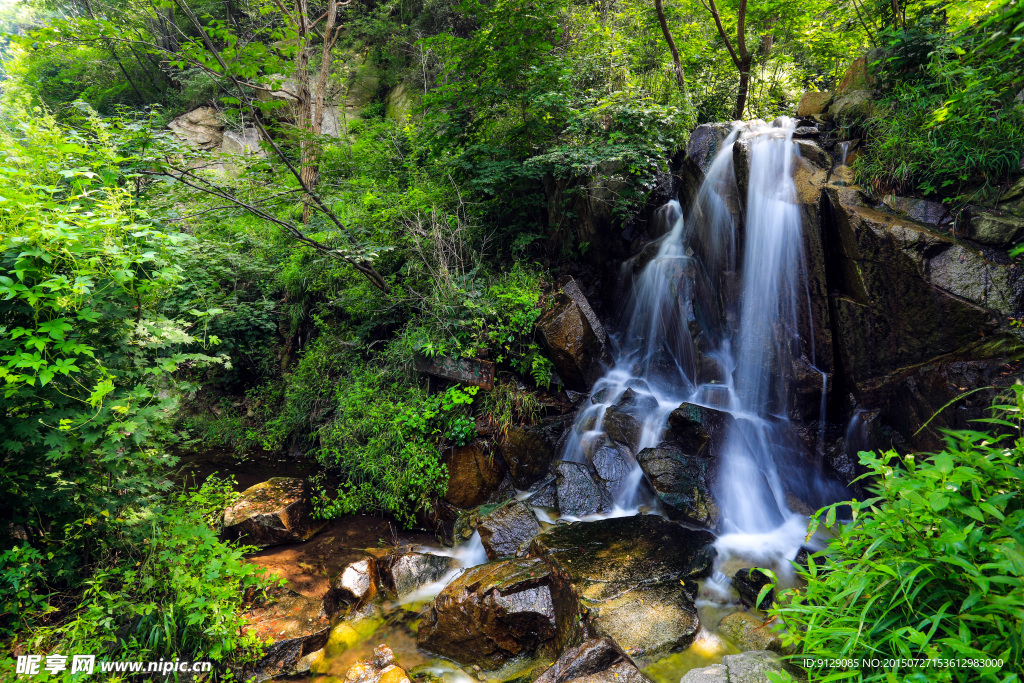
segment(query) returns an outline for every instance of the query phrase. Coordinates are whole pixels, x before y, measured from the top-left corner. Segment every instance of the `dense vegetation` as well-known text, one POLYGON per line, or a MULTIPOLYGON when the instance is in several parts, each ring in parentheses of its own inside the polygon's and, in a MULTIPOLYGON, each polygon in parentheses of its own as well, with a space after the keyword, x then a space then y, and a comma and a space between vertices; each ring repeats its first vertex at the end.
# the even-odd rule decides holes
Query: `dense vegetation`
MULTIPOLYGON (((243 589, 269 584, 241 560, 244 550, 218 541, 213 526, 231 488, 216 481, 184 494, 172 475, 181 451, 219 445, 243 454, 296 450, 318 466, 317 511, 325 517, 366 510, 412 524, 447 485, 441 449, 468 441, 480 421, 502 427, 536 419, 554 371, 532 331, 556 280, 597 256, 575 220, 579 198, 605 202, 617 225, 629 225, 695 124, 791 114, 803 90, 833 90, 853 59, 867 52, 877 81, 873 111, 842 123, 866 140, 857 171, 876 190, 923 193, 954 207, 999 195, 1018 171, 1024 142, 1024 11, 1020 2, 863 2, 852 0, 733 2, 610 0, 401 0, 350 3, 314 32, 305 25, 328 11, 328 2, 41 0, 2 4, 0 163, 0 423, 0 641, 44 649, 58 643, 140 659, 203 654, 237 663, 254 656, 259 644, 237 635, 243 589), (236 159, 224 175, 196 170, 209 157, 165 130, 170 120, 198 106, 215 106, 230 131, 260 125, 264 155, 236 159), (415 354, 487 358, 499 366, 499 385, 486 395, 462 386, 431 396, 411 368, 415 354), (354 103, 337 138, 321 135, 315 91, 330 86, 354 103), (309 109, 289 117, 274 92, 285 76, 305 87, 309 109)), ((837 657, 867 641, 880 652, 923 654, 939 641, 1020 660, 1020 592, 992 576, 1020 578, 1019 438, 1011 448, 976 433, 956 433, 945 455, 894 464, 892 454, 864 459, 883 476, 880 497, 858 505, 866 523, 844 529, 807 593, 780 611, 804 652, 837 657), (930 531, 881 539, 906 504, 930 531), (965 603, 979 607, 977 624, 946 617, 965 603), (886 559, 863 569, 863 551, 883 541, 886 559), (845 635, 864 613, 875 629, 858 641, 845 635), (948 485, 971 489, 974 501, 944 498, 948 485), (948 566, 913 564, 925 554, 944 558, 948 566), (860 582, 845 581, 852 564, 860 582)))
MULTIPOLYGON (((945 450, 936 454, 909 455, 861 453, 873 489, 871 498, 851 503, 853 521, 836 526, 837 533, 824 552, 814 555, 803 575, 807 581, 806 591, 788 591, 773 614, 787 625, 787 640, 805 657, 838 660, 878 659, 880 666, 831 666, 830 680, 861 680, 950 681, 955 680, 1016 681, 1024 661, 1021 625, 1024 621, 1024 540, 1021 536, 1024 514, 1019 488, 1024 475, 1024 385, 1016 384, 1006 403, 998 403, 987 423, 993 431, 948 431, 945 450), (911 659, 944 662, 932 668, 915 668, 911 659)), ((834 526, 840 504, 827 507, 823 523, 834 526)), ((811 533, 820 520, 812 520, 811 533)))

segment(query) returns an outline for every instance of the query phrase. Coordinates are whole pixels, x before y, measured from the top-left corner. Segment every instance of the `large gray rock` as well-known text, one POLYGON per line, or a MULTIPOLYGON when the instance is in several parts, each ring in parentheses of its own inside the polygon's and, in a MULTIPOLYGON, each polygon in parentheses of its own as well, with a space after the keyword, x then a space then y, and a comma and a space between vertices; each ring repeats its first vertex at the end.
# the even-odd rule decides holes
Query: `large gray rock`
POLYGON ((540 525, 530 506, 520 500, 513 500, 502 505, 482 518, 477 528, 489 560, 517 556, 541 529, 540 525))
POLYGON ((537 536, 531 545, 531 554, 544 560, 551 569, 552 593, 558 626, 557 644, 561 648, 576 645, 591 637, 611 637, 630 655, 655 656, 684 648, 692 642, 700 626, 694 602, 696 579, 709 573, 714 555, 713 536, 709 533, 687 529, 656 516, 642 516, 560 524, 537 536))
POLYGON ((568 388, 586 392, 603 373, 606 366, 610 364, 611 358, 607 346, 607 334, 588 302, 573 279, 569 278, 554 297, 551 305, 538 319, 536 326, 555 366, 558 375, 568 388))
POLYGON ((225 131, 220 146, 220 151, 230 154, 243 155, 261 155, 262 151, 260 147, 260 135, 258 129, 254 128, 247 128, 240 131, 225 131))
POLYGON ((828 112, 830 116, 841 121, 849 121, 867 119, 875 113, 875 106, 873 100, 873 94, 871 90, 853 90, 837 96, 829 107, 828 112))
POLYGON ((733 422, 732 415, 724 411, 697 405, 692 403, 683 403, 669 415, 666 430, 663 434, 663 443, 672 445, 685 455, 700 458, 714 457, 729 431, 733 422))
POLYGON ((420 648, 466 665, 476 665, 493 670, 516 656, 532 653, 555 638, 555 616, 550 587, 550 571, 541 559, 515 559, 488 563, 469 569, 445 588, 424 615, 418 634, 417 642, 420 648))
POLYGON ((168 126, 175 134, 191 146, 204 150, 211 150, 217 148, 221 143, 223 139, 224 124, 218 116, 218 111, 211 107, 203 106, 188 112, 172 120, 168 126))
POLYGON ((983 245, 1004 248, 1014 245, 1024 237, 1024 218, 1006 211, 985 209, 970 206, 967 212, 968 222, 966 236, 970 239, 983 245))
POLYGON ((589 640, 577 646, 568 648, 555 663, 536 679, 536 683, 650 683, 650 679, 643 675, 636 665, 610 637, 589 640))
POLYGON ((305 479, 277 477, 253 486, 243 492, 238 500, 224 511, 223 536, 227 539, 262 547, 308 540, 323 525, 312 520, 312 508, 305 479))
POLYGON ((686 455, 678 448, 669 443, 658 447, 645 449, 638 454, 637 460, 669 516, 673 519, 683 520, 711 528, 716 527, 719 521, 719 512, 712 493, 717 462, 713 459, 686 455))
POLYGON ((588 465, 584 463, 561 461, 555 465, 557 479, 556 483, 558 507, 562 515, 580 517, 598 512, 604 512, 611 508, 610 499, 605 488, 599 485, 595 480, 588 465))
POLYGON ((778 654, 764 650, 754 650, 735 655, 724 655, 722 663, 689 671, 681 678, 680 683, 768 683, 767 673, 789 674, 799 681, 806 680, 806 674, 798 668, 782 661, 778 654))

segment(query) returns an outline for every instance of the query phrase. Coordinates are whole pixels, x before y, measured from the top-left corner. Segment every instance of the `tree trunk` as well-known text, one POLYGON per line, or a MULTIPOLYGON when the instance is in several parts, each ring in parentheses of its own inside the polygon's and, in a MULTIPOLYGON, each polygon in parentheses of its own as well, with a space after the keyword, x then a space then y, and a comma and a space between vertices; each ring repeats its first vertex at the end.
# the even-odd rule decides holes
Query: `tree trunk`
POLYGON ((685 91, 685 78, 678 50, 670 31, 664 12, 662 0, 655 0, 655 5, 659 20, 664 36, 672 54, 675 74, 677 83, 681 91, 685 91))
POLYGON ((742 62, 739 68, 739 83, 736 106, 733 116, 735 120, 742 120, 747 98, 749 87, 750 68, 751 64, 749 58, 742 62))

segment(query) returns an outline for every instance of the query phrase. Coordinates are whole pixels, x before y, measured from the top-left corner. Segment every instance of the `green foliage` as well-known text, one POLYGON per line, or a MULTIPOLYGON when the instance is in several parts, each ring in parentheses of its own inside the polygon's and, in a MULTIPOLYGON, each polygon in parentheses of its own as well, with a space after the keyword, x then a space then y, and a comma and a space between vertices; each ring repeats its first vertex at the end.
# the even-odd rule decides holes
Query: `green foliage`
POLYGON ((465 410, 472 401, 475 387, 464 389, 450 388, 444 395, 429 397, 416 388, 387 383, 380 373, 367 368, 355 371, 336 387, 336 412, 334 418, 319 430, 320 446, 316 453, 317 460, 340 476, 341 482, 335 491, 329 492, 324 487, 317 503, 317 515, 326 517, 366 510, 388 511, 404 523, 412 523, 417 511, 429 508, 433 498, 444 493, 448 471, 440 461, 439 440, 464 443, 475 434, 475 429, 465 410))
POLYGON ((254 635, 242 635, 243 618, 241 614, 245 595, 270 583, 258 566, 245 561, 242 555, 255 549, 228 546, 217 539, 217 531, 206 521, 214 509, 230 500, 226 481, 212 480, 195 492, 179 495, 175 501, 150 508, 124 511, 124 518, 119 520, 111 543, 119 552, 100 561, 83 585, 84 591, 71 619, 60 625, 33 629, 29 649, 54 647, 58 652, 93 653, 103 657, 154 661, 161 658, 210 659, 216 662, 240 664, 258 657, 261 644, 254 635))
MULTIPOLYGON (((961 666, 914 667, 906 666, 856 670, 810 669, 813 680, 918 681, 1013 681, 1024 666, 1021 629, 1024 624, 1024 508, 1019 487, 1024 475, 1024 385, 1015 384, 1009 404, 997 406, 996 417, 985 420, 1001 433, 947 431, 945 451, 923 457, 860 453, 874 498, 827 506, 822 512, 835 537, 800 575, 808 582, 805 590, 784 591, 773 614, 786 624, 785 642, 796 647, 800 658, 959 659, 969 662, 961 666), (836 525, 836 514, 849 505, 853 521, 836 525), (999 659, 1002 665, 985 664, 999 659)), ((814 518, 808 532, 813 533, 820 518, 814 518)))
POLYGON ((1024 85, 1020 75, 1024 66, 1024 53, 1019 38, 1024 22, 1024 12, 1018 3, 1001 2, 979 19, 975 17, 961 25, 949 25, 945 13, 925 13, 916 23, 901 30, 890 29, 882 36, 886 44, 885 56, 877 65, 885 92, 875 115, 865 124, 869 141, 866 153, 856 164, 861 179, 880 192, 913 193, 951 197, 954 203, 964 204, 979 192, 998 185, 1020 166, 1024 144, 1024 109, 1014 98, 1024 85))

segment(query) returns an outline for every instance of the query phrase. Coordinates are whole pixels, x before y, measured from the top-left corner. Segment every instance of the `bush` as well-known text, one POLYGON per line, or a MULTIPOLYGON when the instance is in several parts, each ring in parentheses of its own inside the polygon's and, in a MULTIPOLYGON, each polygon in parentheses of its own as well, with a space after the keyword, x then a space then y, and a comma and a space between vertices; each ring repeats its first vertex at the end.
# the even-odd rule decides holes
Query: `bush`
MULTIPOLYGON (((244 619, 241 615, 246 592, 264 587, 269 581, 258 566, 244 560, 243 554, 256 548, 234 547, 217 540, 218 513, 235 497, 228 481, 212 477, 199 489, 155 507, 125 510, 115 524, 107 545, 114 550, 84 583, 84 592, 70 619, 60 625, 32 630, 30 650, 50 649, 57 653, 94 654, 101 658, 153 661, 160 659, 211 660, 225 665, 249 662, 259 655, 261 642, 253 635, 241 635, 244 619)), ((15 550, 13 557, 0 556, 0 569, 7 579, 32 567, 32 558, 15 550)))
POLYGON ((1014 98, 1024 84, 1020 77, 1024 64, 1024 51, 1013 37, 1024 17, 1024 9, 1011 3, 999 3, 984 20, 949 28, 944 13, 924 16, 909 29, 885 34, 885 57, 877 64, 884 92, 875 115, 866 124, 869 146, 857 165, 862 181, 881 192, 914 192, 951 197, 957 203, 975 200, 975 193, 998 185, 1018 169, 1024 147, 1024 109, 1014 98))
MULTIPOLYGON (((999 416, 988 421, 1010 436, 971 431, 946 431, 944 452, 926 456, 860 453, 875 495, 870 500, 836 504, 824 509, 827 526, 833 526, 838 509, 849 504, 854 520, 834 527, 834 537, 801 576, 807 581, 806 590, 785 591, 772 615, 784 621, 788 631, 784 641, 798 649, 798 657, 833 659, 959 659, 967 663, 929 668, 908 666, 809 670, 814 680, 915 681, 1013 681, 1024 668, 1021 627, 1024 622, 1024 505, 1020 486, 1024 478, 1024 384, 1014 385, 1012 405, 999 406, 999 416), (998 667, 984 664, 1000 659, 998 667)), ((812 534, 819 523, 814 519, 808 532, 812 534)))

